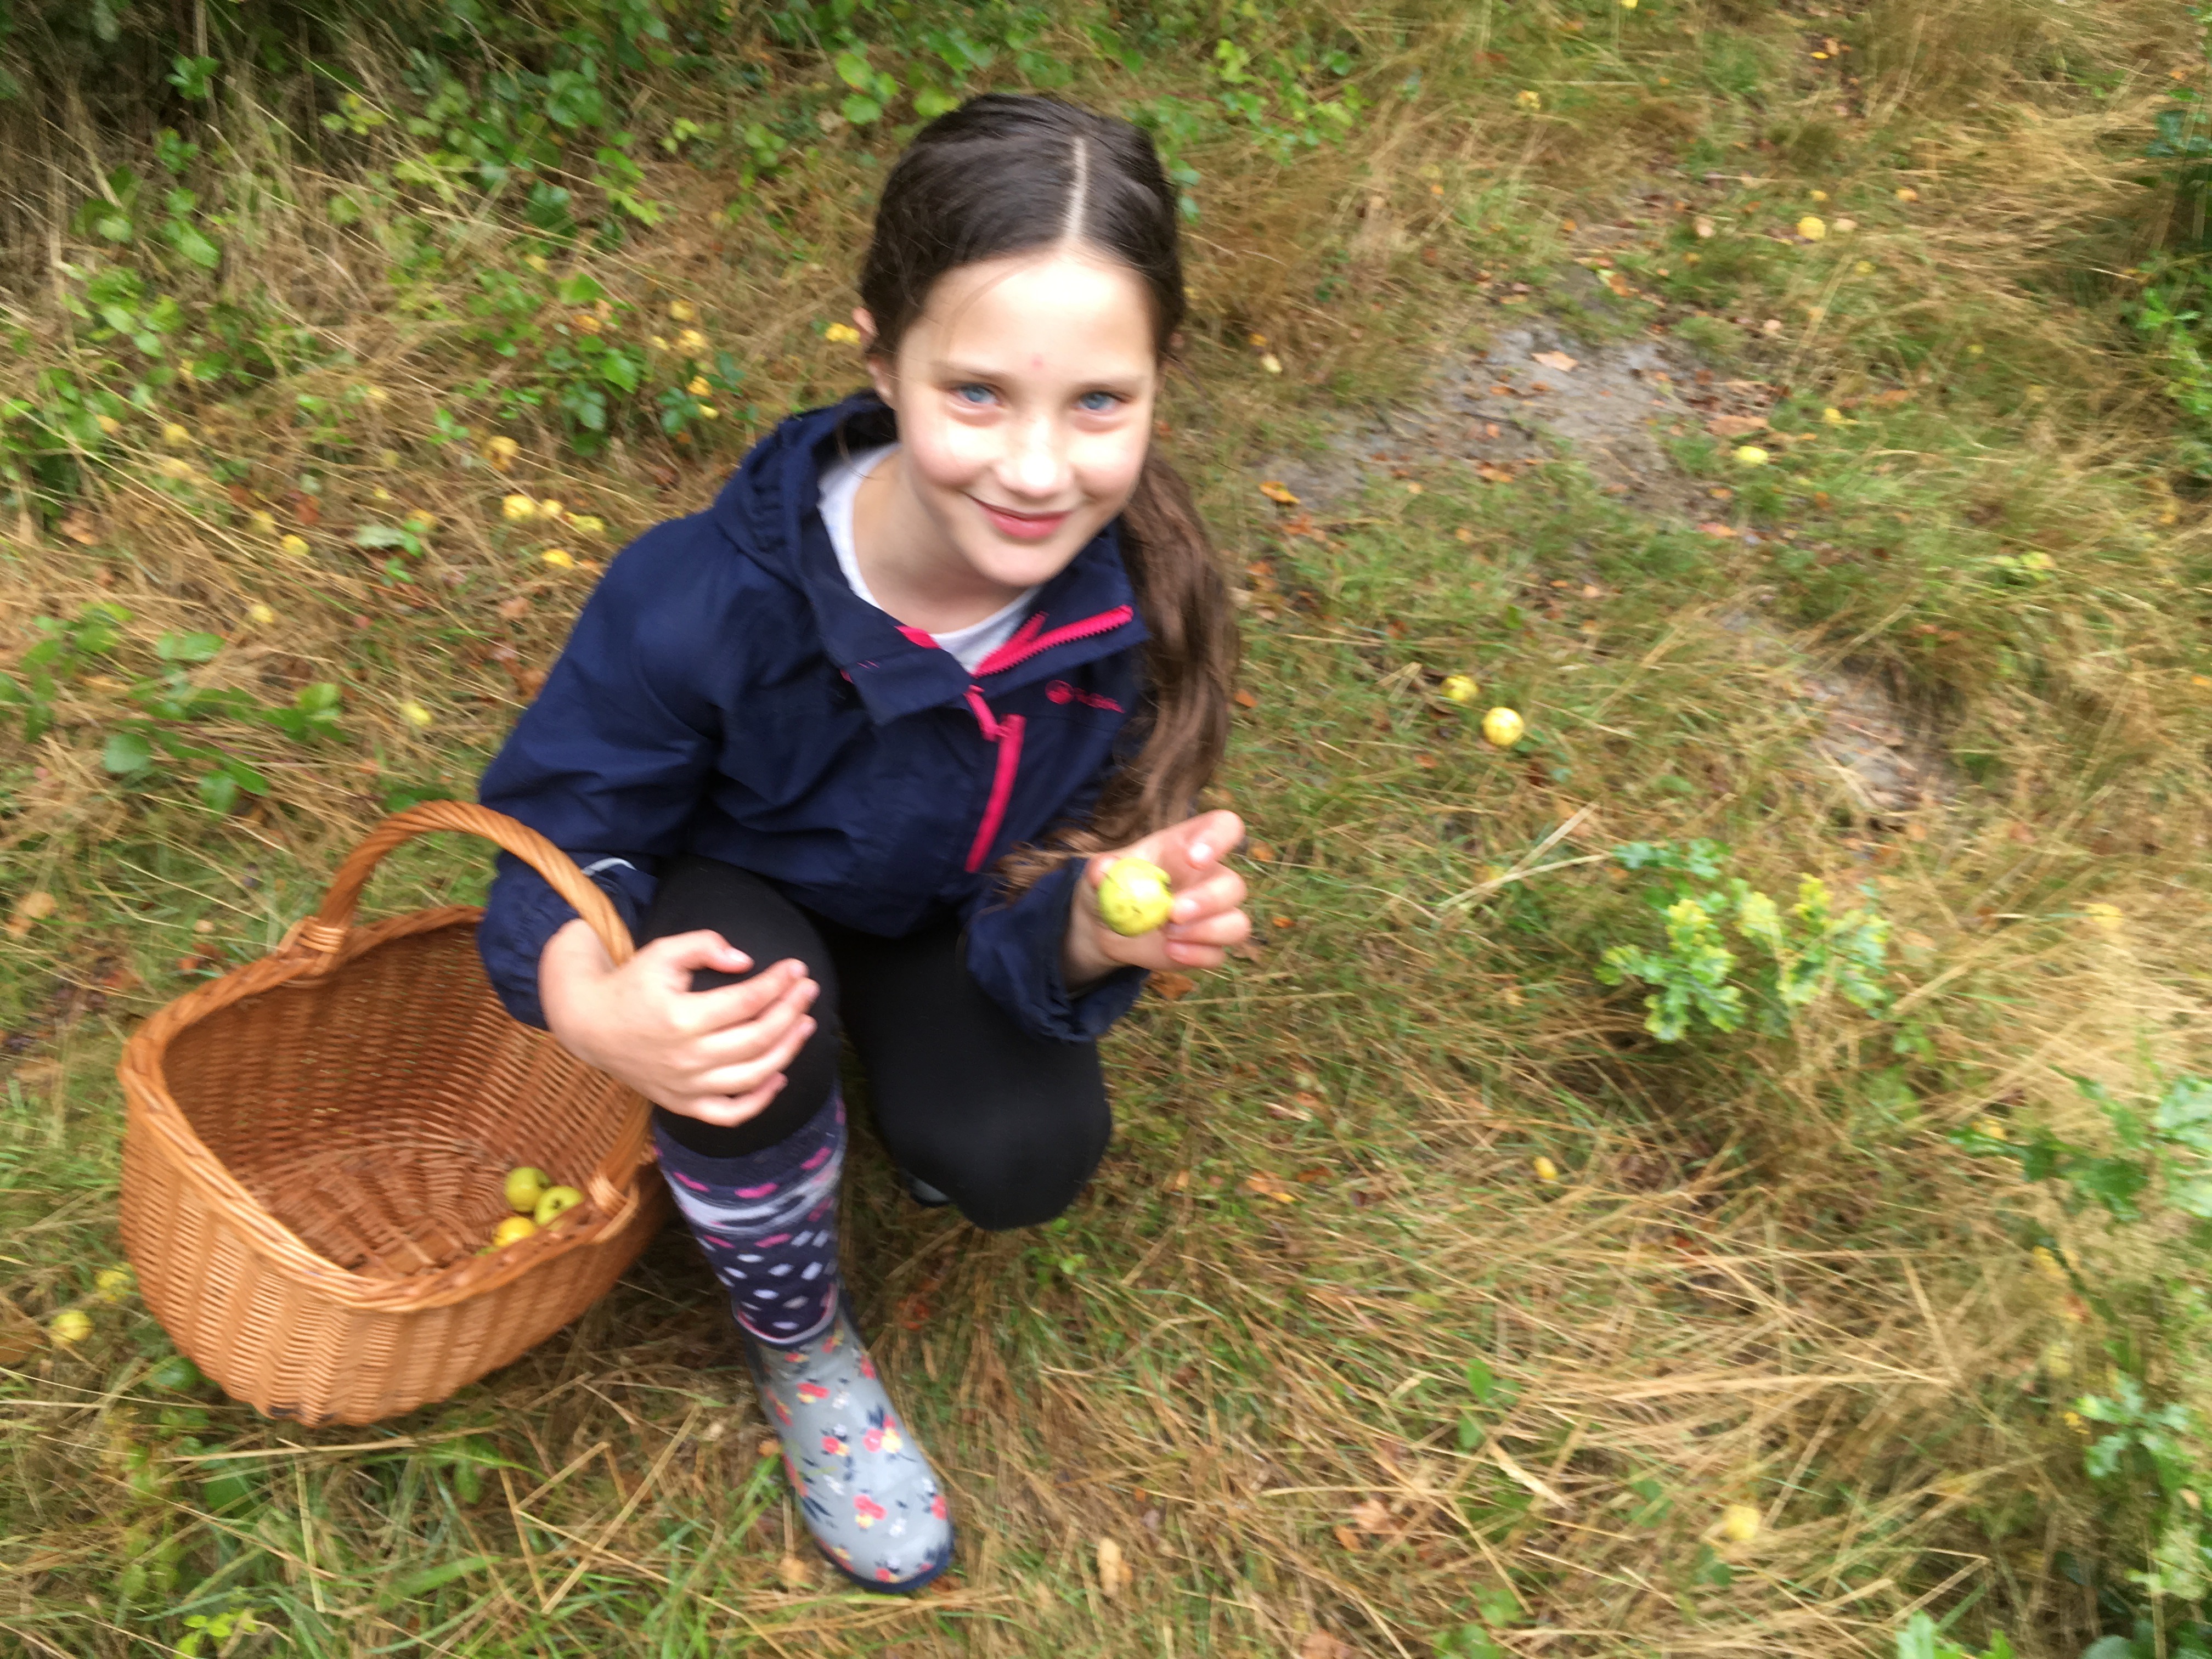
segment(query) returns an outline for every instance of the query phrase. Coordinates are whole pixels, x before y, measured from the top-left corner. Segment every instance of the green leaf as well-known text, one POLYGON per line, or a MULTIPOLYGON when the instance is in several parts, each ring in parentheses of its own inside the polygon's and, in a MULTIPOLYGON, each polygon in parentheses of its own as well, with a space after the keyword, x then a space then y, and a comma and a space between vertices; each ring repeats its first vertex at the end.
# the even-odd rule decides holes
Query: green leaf
POLYGON ((392 526, 368 525, 356 529, 351 538, 355 545, 365 548, 398 548, 414 551, 419 550, 416 539, 409 532, 392 526))
POLYGON ((556 295, 561 302, 567 305, 580 306, 593 304, 607 297, 604 288, 590 276, 579 274, 562 278, 556 289, 556 295))
POLYGON ((223 643, 222 636, 210 632, 198 631, 190 633, 166 633, 157 642, 156 653, 163 661, 176 663, 204 663, 210 660, 220 653, 223 643))
POLYGON ((120 775, 142 772, 150 764, 152 758, 151 745, 144 734, 132 730, 111 734, 103 750, 103 765, 109 773, 120 775))
POLYGON ((180 220, 170 219, 163 226, 163 233, 173 246, 187 259, 206 270, 214 270, 222 263, 221 249, 198 229, 180 220))
POLYGON ((1510 1588, 1506 1586, 1494 1586, 1477 1590, 1475 1599, 1478 1612, 1486 1623, 1493 1626, 1510 1624, 1523 1617, 1524 1610, 1519 1598, 1510 1588))
POLYGON ((834 62, 835 71, 847 85, 856 91, 866 92, 872 88, 874 76, 865 56, 857 52, 848 51, 839 53, 834 62))
POLYGON ((960 100, 945 92, 932 88, 917 92, 914 99, 914 106, 917 115, 925 121, 934 119, 958 107, 960 100))
POLYGON ((146 1381, 152 1387, 167 1391, 181 1392, 198 1386, 204 1379, 197 1365, 185 1355, 173 1355, 154 1365, 147 1374, 146 1381))
POLYGON ((846 96, 839 107, 848 121, 856 125, 866 125, 879 118, 884 112, 882 105, 873 99, 859 94, 846 96))
POLYGON ((198 781, 197 793, 203 804, 216 813, 227 814, 235 806, 240 792, 238 781, 224 770, 204 775, 198 781))

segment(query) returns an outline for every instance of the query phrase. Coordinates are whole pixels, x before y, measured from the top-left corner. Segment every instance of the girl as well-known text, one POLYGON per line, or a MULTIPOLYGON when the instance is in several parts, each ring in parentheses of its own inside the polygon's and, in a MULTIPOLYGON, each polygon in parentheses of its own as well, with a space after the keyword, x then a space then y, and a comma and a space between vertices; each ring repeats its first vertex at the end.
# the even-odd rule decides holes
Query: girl
POLYGON ((887 179, 854 312, 875 392, 787 421, 753 450, 709 511, 651 530, 611 563, 543 689, 482 781, 481 798, 562 845, 615 898, 644 947, 620 969, 539 877, 504 859, 478 938, 508 1009, 652 1100, 660 1170, 722 1283, 811 1533, 835 1564, 870 1588, 912 1591, 944 1570, 952 1542, 944 1495, 857 1336, 839 1284, 836 1219, 847 1123, 836 1072, 841 1036, 856 1048, 881 1134, 921 1203, 951 1204, 986 1230, 1036 1225, 1062 1212, 1091 1176, 1111 1129, 1095 1041, 1135 1000, 1146 969, 1210 968, 1248 933, 1242 879, 1223 862, 1243 832, 1231 812, 1187 816, 1224 750, 1237 640, 1224 584, 1185 488, 1149 448, 1163 362, 1184 309, 1174 197, 1148 139, 1127 124, 1038 97, 983 96, 925 127, 887 179), (1166 927, 1124 939, 1097 921, 1091 889, 1123 853, 1164 866, 1177 890, 1166 927))

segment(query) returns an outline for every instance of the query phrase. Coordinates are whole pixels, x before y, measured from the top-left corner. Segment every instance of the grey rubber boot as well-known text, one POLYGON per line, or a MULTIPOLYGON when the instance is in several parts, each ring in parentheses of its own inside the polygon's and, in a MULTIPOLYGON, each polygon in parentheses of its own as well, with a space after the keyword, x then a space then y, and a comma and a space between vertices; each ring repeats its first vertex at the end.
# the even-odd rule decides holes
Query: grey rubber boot
POLYGON ((783 1449, 786 1470, 811 1534, 832 1563, 865 1589, 894 1594, 915 1591, 936 1578, 951 1562, 954 1536, 945 1500, 931 1468, 894 1408, 841 1296, 836 1315, 820 1335, 795 1347, 770 1347, 738 1327, 748 1364, 783 1449))

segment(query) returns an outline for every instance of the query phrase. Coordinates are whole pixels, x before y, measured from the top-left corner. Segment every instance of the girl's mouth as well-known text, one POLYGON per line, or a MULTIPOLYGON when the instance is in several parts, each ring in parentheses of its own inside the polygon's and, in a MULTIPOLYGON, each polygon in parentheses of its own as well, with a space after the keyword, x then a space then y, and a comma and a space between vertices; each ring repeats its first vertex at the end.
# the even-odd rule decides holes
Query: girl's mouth
POLYGON ((996 532, 1011 539, 1034 543, 1049 539, 1071 515, 1067 511, 1032 514, 998 507, 971 496, 996 532))

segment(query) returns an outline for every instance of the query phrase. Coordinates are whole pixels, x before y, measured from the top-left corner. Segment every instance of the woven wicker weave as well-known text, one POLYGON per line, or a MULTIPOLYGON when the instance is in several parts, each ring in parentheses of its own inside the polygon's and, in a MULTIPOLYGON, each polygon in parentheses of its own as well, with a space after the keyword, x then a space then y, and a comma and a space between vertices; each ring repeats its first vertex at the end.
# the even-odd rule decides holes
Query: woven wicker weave
POLYGON ((147 1303, 180 1349, 228 1393, 269 1414, 313 1423, 369 1423, 440 1399, 517 1357, 580 1314, 620 1276, 665 1218, 665 1188, 641 1163, 651 1158, 647 1103, 505 1013, 476 957, 474 908, 424 909, 355 930, 351 921, 362 886, 379 860, 406 839, 437 829, 476 833, 531 863, 586 918, 618 963, 632 953, 628 933, 604 894, 552 844, 516 822, 475 805, 432 801, 386 820, 344 861, 320 908, 271 955, 185 994, 150 1018, 127 1045, 119 1068, 128 1107, 122 1190, 122 1232, 147 1303), (535 1236, 488 1256, 476 1254, 505 1215, 504 1172, 526 1163, 585 1191, 587 1200, 535 1236))

